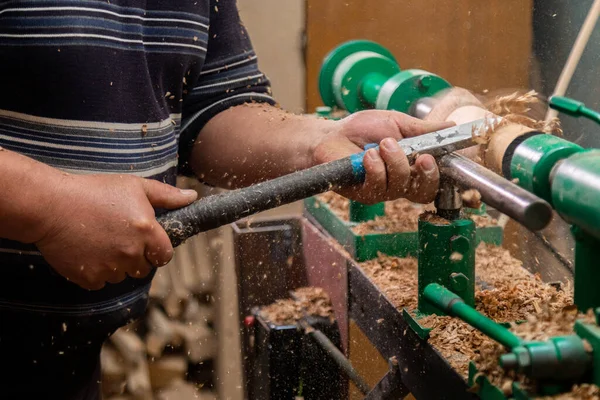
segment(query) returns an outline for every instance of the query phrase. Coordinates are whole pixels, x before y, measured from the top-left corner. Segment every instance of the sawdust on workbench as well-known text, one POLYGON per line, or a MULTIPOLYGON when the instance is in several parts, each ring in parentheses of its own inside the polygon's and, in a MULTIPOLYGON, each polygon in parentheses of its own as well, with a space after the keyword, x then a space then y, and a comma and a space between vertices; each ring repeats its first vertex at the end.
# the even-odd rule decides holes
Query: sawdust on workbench
POLYGON ((377 258, 360 263, 361 267, 365 273, 385 294, 394 306, 400 309, 405 307, 411 309, 416 308, 417 304, 417 259, 413 258, 408 258, 390 257, 379 253, 377 258))
MULTIPOLYGON (((558 291, 554 286, 543 283, 540 279, 523 268, 520 261, 512 257, 507 250, 497 246, 481 243, 476 250, 476 309, 498 322, 510 322, 527 319, 529 315, 543 313, 543 306, 554 312, 572 305, 571 292, 568 287, 558 291)), ((468 362, 476 356, 485 343, 494 344, 491 340, 467 324, 455 318, 431 315, 419 321, 424 326, 432 328, 429 341, 448 361, 460 373, 466 377, 468 373, 468 362)), ((377 285, 396 308, 416 309, 417 304, 417 260, 413 258, 405 258, 391 257, 380 254, 378 258, 360 263, 365 274, 377 285)))
MULTIPOLYGON (((436 210, 433 203, 425 204, 414 203, 406 199, 399 199, 391 201, 385 202, 385 215, 376 217, 374 220, 366 221, 355 226, 351 229, 358 235, 363 235, 377 233, 391 233, 416 232, 418 228, 418 223, 419 217, 423 212, 436 210)), ((331 211, 339 218, 345 221, 349 221, 349 200, 346 198, 334 192, 327 192, 316 197, 322 202, 326 203, 331 211)), ((497 225, 497 220, 486 216, 470 215, 477 227, 484 227, 497 225)))
POLYGON ((261 316, 267 321, 277 325, 293 325, 306 315, 333 318, 333 310, 330 299, 326 292, 322 288, 314 287, 305 287, 294 290, 293 295, 294 299, 280 299, 271 304, 264 307, 260 310, 261 316))

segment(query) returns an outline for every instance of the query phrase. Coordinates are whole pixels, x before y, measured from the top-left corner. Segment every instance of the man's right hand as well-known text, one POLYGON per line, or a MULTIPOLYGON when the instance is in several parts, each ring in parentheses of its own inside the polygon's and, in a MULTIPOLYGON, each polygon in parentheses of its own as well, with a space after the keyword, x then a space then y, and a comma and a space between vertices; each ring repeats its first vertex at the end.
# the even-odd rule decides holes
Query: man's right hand
POLYGON ((128 276, 139 278, 147 276, 153 267, 163 266, 172 259, 173 248, 167 235, 155 218, 154 208, 174 209, 188 205, 196 199, 197 193, 192 190, 182 190, 160 182, 127 175, 64 175, 60 187, 47 205, 42 237, 35 243, 48 263, 61 275, 84 288, 93 290, 102 288, 107 283, 119 283, 128 276))

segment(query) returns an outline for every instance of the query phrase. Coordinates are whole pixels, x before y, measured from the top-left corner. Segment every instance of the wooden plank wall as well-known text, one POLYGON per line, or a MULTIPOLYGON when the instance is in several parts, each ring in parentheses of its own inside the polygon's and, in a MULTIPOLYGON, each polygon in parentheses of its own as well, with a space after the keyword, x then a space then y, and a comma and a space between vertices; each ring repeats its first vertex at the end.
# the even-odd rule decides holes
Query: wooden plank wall
POLYGON ((307 72, 306 79, 307 112, 313 112, 315 106, 322 105, 318 90, 317 79, 322 60, 328 52, 341 43, 353 39, 366 39, 378 42, 392 51, 403 69, 421 68, 442 76, 454 85, 476 91, 529 87, 528 76, 532 36, 531 26, 532 0, 351 0, 339 1, 307 0, 306 19, 307 38, 306 53, 307 72))

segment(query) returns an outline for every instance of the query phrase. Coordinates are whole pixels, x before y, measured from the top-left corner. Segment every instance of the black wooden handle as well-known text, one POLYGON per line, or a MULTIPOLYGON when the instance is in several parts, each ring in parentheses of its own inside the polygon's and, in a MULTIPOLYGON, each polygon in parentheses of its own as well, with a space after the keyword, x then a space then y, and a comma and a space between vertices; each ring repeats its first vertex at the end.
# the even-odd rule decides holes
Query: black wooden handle
POLYGON ((201 232, 213 229, 238 220, 244 217, 331 190, 359 183, 362 179, 361 175, 356 173, 356 168, 350 158, 344 158, 339 160, 320 165, 257 184, 249 187, 211 196, 198 200, 190 205, 164 214, 157 218, 158 221, 168 234, 174 247, 179 245, 189 238, 201 232))

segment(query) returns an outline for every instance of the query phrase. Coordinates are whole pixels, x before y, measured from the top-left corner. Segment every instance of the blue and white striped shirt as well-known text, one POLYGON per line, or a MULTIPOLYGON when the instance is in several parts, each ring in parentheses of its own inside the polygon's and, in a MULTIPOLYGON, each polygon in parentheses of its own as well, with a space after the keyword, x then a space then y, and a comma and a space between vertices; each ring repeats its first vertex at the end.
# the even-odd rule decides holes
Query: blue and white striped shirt
MULTIPOLYGON (((65 171, 78 174, 103 173, 133 174, 174 184, 177 173, 190 174, 187 161, 197 134, 210 118, 227 108, 249 101, 273 103, 267 78, 258 70, 256 57, 246 31, 238 17, 236 0, 0 0, 0 146, 20 153, 65 171)), ((0 286, 0 307, 11 302, 58 304, 64 309, 71 303, 113 302, 133 292, 147 290, 149 280, 130 279, 87 296, 50 270, 34 247, 0 239, 0 263, 4 264, 0 286), (15 290, 15 281, 20 281, 25 289, 15 290), (23 255, 33 256, 33 261, 21 261, 23 255), (31 294, 43 287, 43 293, 31 294)))

